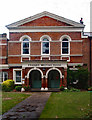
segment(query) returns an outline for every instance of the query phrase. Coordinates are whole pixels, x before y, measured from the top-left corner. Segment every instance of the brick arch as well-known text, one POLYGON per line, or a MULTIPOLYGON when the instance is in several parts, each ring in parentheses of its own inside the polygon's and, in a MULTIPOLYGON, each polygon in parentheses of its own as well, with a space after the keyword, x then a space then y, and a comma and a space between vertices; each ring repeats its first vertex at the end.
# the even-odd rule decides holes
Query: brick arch
POLYGON ((41 78, 43 78, 43 72, 38 68, 33 68, 29 70, 27 74, 27 78, 29 78, 29 75, 31 71, 36 70, 40 71, 41 75, 41 78))
POLYGON ((60 74, 60 78, 62 78, 62 74, 60 70, 57 68, 50 68, 46 73, 46 78, 48 78, 48 75, 51 70, 57 70, 60 74))

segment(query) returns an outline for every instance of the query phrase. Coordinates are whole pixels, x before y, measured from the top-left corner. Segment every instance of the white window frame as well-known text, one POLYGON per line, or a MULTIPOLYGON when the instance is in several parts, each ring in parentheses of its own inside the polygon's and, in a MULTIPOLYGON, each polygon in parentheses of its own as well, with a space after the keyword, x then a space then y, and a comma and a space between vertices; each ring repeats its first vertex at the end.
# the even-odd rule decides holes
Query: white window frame
POLYGON ((22 69, 13 69, 13 79, 15 82, 15 84, 22 84, 22 69), (16 71, 21 71, 21 82, 16 82, 16 71))
POLYGON ((25 35, 20 38, 21 44, 21 55, 24 56, 29 56, 30 54, 30 44, 31 38, 27 35, 25 35), (29 41, 28 40, 29 44, 29 54, 23 54, 23 41, 26 37, 29 41))
POLYGON ((70 43, 71 39, 70 36, 66 35, 63 35, 63 37, 62 35, 60 39, 61 43, 61 55, 68 56, 66 55, 70 55, 70 43), (63 39, 67 39, 68 41, 68 54, 63 54, 62 51, 62 41, 63 39))
POLYGON ((50 43, 51 39, 48 35, 44 35, 40 38, 41 44, 41 55, 45 57, 45 56, 49 56, 50 54, 50 43), (45 39, 46 38, 50 41, 46 41, 49 42, 49 54, 43 54, 43 41, 44 43, 43 39, 45 39))
MULTIPOLYGON (((4 81, 5 78, 5 75, 3 74, 7 73, 7 80, 8 78, 8 72, 5 72, 4 71, 0 72, 1 74, 2 72, 3 77, 2 75, 3 81, 4 83, 5 79, 4 81)), ((2 83, 1 81, 0 83, 2 83)), ((1 78, 0 77, 0 79, 1 79, 1 78)))

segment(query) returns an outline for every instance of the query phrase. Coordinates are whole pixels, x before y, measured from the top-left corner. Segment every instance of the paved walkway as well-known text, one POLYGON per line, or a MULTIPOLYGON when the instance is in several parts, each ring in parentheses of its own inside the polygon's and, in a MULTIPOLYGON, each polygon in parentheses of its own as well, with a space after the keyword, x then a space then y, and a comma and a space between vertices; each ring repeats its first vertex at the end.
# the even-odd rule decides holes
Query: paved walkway
POLYGON ((51 93, 52 92, 37 92, 35 93, 34 93, 29 97, 20 103, 18 104, 6 113, 3 115, 3 119, 1 120, 33 120, 33 118, 39 119, 38 118, 40 117, 42 110, 43 110, 46 103, 51 93))

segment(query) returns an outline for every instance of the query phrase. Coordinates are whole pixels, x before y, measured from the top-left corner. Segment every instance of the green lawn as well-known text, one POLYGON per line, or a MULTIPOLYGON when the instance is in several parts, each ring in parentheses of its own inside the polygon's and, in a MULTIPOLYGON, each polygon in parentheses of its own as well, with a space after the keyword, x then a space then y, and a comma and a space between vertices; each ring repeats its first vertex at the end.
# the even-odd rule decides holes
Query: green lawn
POLYGON ((90 108, 90 93, 88 92, 59 92, 55 93, 52 93, 48 101, 47 102, 45 107, 40 117, 41 118, 89 118, 89 111, 91 111, 92 112, 90 108))
POLYGON ((25 93, 9 92, 3 92, 2 95, 2 114, 6 112, 17 104, 19 103, 31 95, 29 92, 29 94, 25 93))

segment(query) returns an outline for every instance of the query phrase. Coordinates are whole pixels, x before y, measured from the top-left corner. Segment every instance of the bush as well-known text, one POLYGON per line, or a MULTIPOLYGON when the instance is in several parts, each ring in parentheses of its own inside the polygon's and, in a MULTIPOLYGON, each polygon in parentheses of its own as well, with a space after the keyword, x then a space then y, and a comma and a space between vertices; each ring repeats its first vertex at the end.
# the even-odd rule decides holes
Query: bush
POLYGON ((71 87, 70 92, 80 92, 80 89, 72 88, 71 87))
POLYGON ((64 89, 64 92, 80 92, 80 89, 72 88, 71 87, 67 89, 64 89))
POLYGON ((64 86, 60 86, 60 90, 63 91, 64 90, 64 86))
POLYGON ((22 86, 16 86, 15 89, 17 91, 21 91, 22 86))
POLYGON ((70 92, 70 90, 69 89, 65 89, 64 92, 70 92))
POLYGON ((89 86, 88 91, 92 91, 92 87, 90 87, 89 86))
POLYGON ((31 91, 31 87, 28 85, 29 86, 24 86, 25 91, 31 91))
POLYGON ((12 80, 7 80, 3 82, 2 85, 2 91, 9 92, 13 90, 14 88, 14 81, 12 80))
POLYGON ((89 73, 87 68, 79 67, 78 65, 78 70, 74 71, 73 70, 69 70, 69 69, 68 67, 67 74, 67 82, 68 86, 70 86, 80 89, 87 89, 88 87, 88 85, 89 73), (78 81, 75 85, 74 82, 76 81, 78 80, 78 81))

